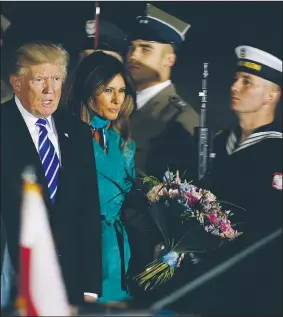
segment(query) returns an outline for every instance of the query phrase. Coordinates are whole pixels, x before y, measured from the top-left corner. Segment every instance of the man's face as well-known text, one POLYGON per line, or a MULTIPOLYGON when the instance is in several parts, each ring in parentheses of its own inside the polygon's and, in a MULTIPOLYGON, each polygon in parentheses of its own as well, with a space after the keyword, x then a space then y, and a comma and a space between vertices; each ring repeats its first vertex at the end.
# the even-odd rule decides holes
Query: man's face
POLYGON ((135 82, 138 84, 154 81, 158 81, 160 78, 160 73, 162 72, 162 68, 171 66, 168 60, 168 58, 165 44, 158 43, 138 40, 132 42, 127 55, 127 66, 135 82))
POLYGON ((231 88, 231 109, 236 112, 243 113, 250 113, 259 111, 263 107, 265 103, 267 90, 267 82, 263 79, 257 76, 248 73, 242 72, 237 72, 234 83, 231 88))
POLYGON ((58 106, 61 95, 62 85, 64 77, 63 69, 61 65, 52 64, 46 63, 47 64, 31 65, 27 71, 22 76, 18 77, 11 76, 11 83, 16 94, 25 109, 37 117, 47 117, 53 114, 56 110, 58 106))

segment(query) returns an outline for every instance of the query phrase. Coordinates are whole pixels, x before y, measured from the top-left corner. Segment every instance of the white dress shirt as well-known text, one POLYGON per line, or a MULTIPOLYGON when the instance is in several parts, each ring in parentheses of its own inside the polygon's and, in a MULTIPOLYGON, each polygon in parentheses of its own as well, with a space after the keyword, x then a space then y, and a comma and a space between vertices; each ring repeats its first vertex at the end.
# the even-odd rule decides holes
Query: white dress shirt
MULTIPOLYGON (((34 116, 34 115, 27 111, 22 105, 20 101, 16 95, 15 97, 15 101, 18 108, 26 124, 37 151, 38 153, 39 151, 39 137, 40 127, 36 125, 36 123, 39 118, 34 116)), ((46 127, 48 132, 48 137, 49 139, 52 143, 58 156, 60 163, 61 161, 60 149, 59 146, 58 137, 54 121, 52 117, 53 116, 50 116, 45 119, 47 119, 47 123, 46 127)))
POLYGON ((137 109, 139 110, 151 99, 156 95, 163 89, 171 84, 171 80, 168 80, 163 82, 147 88, 139 92, 137 92, 137 109))

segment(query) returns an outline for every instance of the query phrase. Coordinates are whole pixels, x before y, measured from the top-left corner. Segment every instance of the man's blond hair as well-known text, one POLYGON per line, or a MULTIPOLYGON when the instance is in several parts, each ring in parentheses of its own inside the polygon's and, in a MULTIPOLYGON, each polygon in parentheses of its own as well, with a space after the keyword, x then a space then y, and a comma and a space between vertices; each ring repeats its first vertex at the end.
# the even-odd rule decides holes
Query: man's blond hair
POLYGON ((35 42, 33 43, 29 43, 22 46, 16 51, 14 58, 13 64, 11 68, 10 75, 17 77, 21 76, 28 70, 30 66, 42 64, 47 63, 54 64, 62 66, 63 77, 64 76, 63 80, 65 80, 67 73, 67 68, 69 60, 69 55, 67 51, 60 45, 44 42, 35 42))

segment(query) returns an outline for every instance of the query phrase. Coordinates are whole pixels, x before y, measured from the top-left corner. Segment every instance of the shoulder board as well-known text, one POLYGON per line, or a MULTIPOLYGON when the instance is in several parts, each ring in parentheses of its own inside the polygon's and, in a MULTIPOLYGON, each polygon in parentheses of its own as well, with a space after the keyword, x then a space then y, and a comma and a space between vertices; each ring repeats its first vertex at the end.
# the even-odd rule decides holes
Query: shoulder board
POLYGON ((169 100, 170 104, 171 104, 180 110, 185 110, 188 105, 186 102, 179 97, 177 96, 171 96, 173 97, 169 97, 169 100))

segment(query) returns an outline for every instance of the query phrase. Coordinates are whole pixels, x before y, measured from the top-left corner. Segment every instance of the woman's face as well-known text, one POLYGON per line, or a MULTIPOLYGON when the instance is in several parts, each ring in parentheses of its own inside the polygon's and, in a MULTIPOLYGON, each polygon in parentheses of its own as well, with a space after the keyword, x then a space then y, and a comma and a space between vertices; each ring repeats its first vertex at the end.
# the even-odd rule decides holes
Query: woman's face
POLYGON ((102 117, 111 120, 116 120, 120 111, 125 98, 125 92, 126 88, 124 78, 120 75, 116 75, 110 83, 106 87, 103 92, 95 97, 93 104, 93 110, 102 117))

